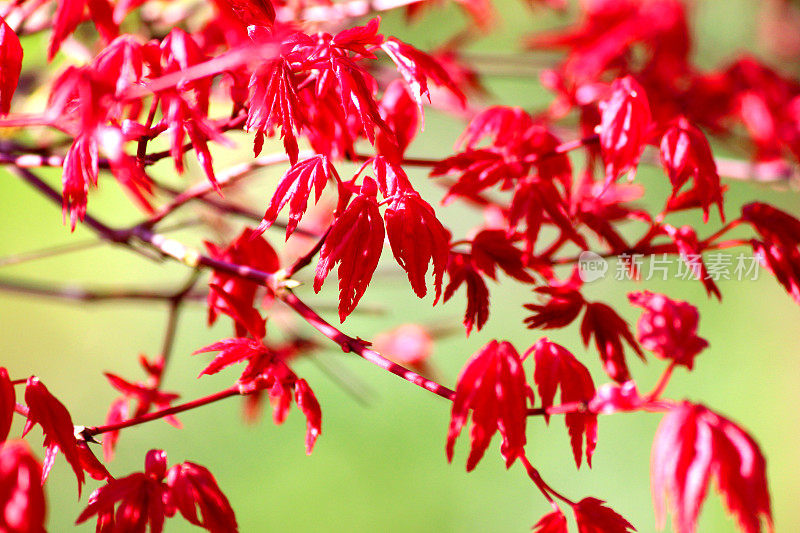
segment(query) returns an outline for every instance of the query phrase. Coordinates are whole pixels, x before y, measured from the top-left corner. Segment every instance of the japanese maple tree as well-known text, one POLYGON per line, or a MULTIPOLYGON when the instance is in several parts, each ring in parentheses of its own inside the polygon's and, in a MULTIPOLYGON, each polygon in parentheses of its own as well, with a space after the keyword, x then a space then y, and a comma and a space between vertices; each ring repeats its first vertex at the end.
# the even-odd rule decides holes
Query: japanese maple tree
MULTIPOLYGON (((671 258, 711 300, 725 302, 717 258, 723 250, 741 249, 800 304, 800 219, 755 197, 740 209, 725 202, 730 179, 790 182, 800 159, 800 80, 747 53, 710 68, 695 59, 690 2, 670 0, 527 1, 535 16, 554 10, 563 13, 559 27, 526 35, 510 74, 521 78, 527 61, 548 64, 524 83, 548 90, 548 104, 531 101, 523 108, 491 100, 482 81, 480 59, 468 47, 497 28, 498 16, 490 0, 459 0, 465 25, 430 51, 383 32, 381 14, 401 11, 406 21, 441 16, 442 5, 428 0, 232 0, 165 2, 154 0, 17 0, 0 3, 0 160, 7 174, 62 210, 65 234, 86 228, 99 243, 125 248, 142 261, 171 261, 186 271, 172 289, 99 290, 0 278, 0 289, 72 300, 135 299, 169 304, 162 352, 138 360, 145 377, 141 381, 114 368, 121 355, 113 346, 95 346, 99 381, 115 390, 105 421, 88 419, 46 386, 37 367, 16 375, 0 364, 0 529, 19 533, 46 530, 49 475, 54 464, 64 460, 77 478, 76 523, 92 522, 100 532, 162 532, 166 520, 181 520, 213 532, 238 531, 235 505, 213 474, 215 464, 171 463, 157 440, 139 452, 145 467, 132 473, 116 468, 113 454, 131 428, 163 419, 180 429, 180 413, 241 396, 247 419, 256 419, 268 400, 275 425, 284 423, 293 406, 305 419, 304 448, 311 455, 323 440, 323 402, 300 362, 335 347, 430 393, 431 409, 450 410, 450 423, 441 431, 442 459, 459 463, 463 444, 467 472, 489 461, 523 472, 551 510, 530 525, 537 533, 648 531, 653 524, 632 524, 604 494, 582 494, 543 477, 533 436, 567 426, 563 446, 572 458, 558 468, 589 469, 603 453, 602 416, 645 412, 661 418, 651 446, 650 478, 657 526, 693 533, 711 485, 741 531, 755 533, 774 529, 765 453, 734 412, 669 386, 673 374, 691 372, 713 342, 697 305, 649 287, 640 258, 671 258), (398 324, 373 339, 362 339, 348 326, 381 299, 385 272, 390 270, 422 305, 462 319, 451 324, 398 324), (530 297, 505 328, 524 332, 527 342, 491 338, 472 354, 461 349, 462 371, 452 382, 436 370, 431 352, 443 336, 462 341, 484 329, 504 303, 493 294, 501 284, 530 297), (463 120, 463 132, 453 134, 453 150, 422 158, 415 141, 431 108, 463 120), (229 333, 212 343, 182 338, 194 348, 183 354, 175 348, 177 318, 188 303, 204 304, 209 328, 222 322, 229 333), (589 268, 618 258, 622 277, 641 281, 622 306, 596 299, 588 284, 597 279, 589 268), (165 385, 164 375, 178 357, 195 366, 197 378, 226 376, 227 386, 196 399, 165 385), (120 187, 140 213, 136 222, 118 226, 94 199, 100 187, 120 187), (203 210, 190 238, 166 235, 183 224, 178 214, 190 202, 203 210), (643 187, 640 168, 658 168, 664 187, 643 187), (640 360, 662 370, 655 384, 639 378, 640 360), (281 177, 263 189, 257 170, 278 167, 281 177), (328 309, 325 286, 339 287, 335 310, 328 309), (236 148, 247 142, 245 161, 232 164, 236 148), (568 342, 556 330, 575 332, 568 342)), ((772 39, 786 41, 800 29, 800 6, 777 0, 772 39)), ((6 260, 21 263, 53 250, 6 260)), ((646 478, 626 481, 645 491, 646 478)))

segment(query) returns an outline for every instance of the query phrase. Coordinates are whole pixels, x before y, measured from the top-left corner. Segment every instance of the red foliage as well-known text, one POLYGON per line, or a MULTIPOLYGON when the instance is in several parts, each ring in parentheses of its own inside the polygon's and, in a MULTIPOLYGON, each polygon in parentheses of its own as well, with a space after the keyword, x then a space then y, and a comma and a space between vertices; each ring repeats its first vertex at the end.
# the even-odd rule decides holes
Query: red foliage
POLYGON ((608 305, 599 302, 587 303, 585 314, 581 324, 581 335, 584 345, 588 347, 591 337, 593 336, 605 371, 611 378, 620 383, 629 380, 630 376, 624 354, 623 342, 627 343, 641 359, 645 359, 626 322, 608 305))
MULTIPOLYGON (((546 338, 542 338, 526 352, 525 357, 532 354, 535 365, 533 377, 544 409, 552 406, 557 386, 561 391, 560 397, 561 403, 578 402, 588 402, 595 396, 595 388, 591 377, 586 367, 579 362, 573 355, 560 345, 551 342, 546 338)), ((565 421, 569 434, 576 466, 580 468, 584 435, 586 443, 586 460, 590 467, 597 440, 597 418, 595 414, 586 414, 575 412, 565 414, 565 421)), ((544 414, 545 420, 549 423, 550 414, 544 414)))
POLYGON ((13 416, 15 409, 16 396, 13 384, 10 379, 6 368, 0 366, 0 444, 7 439, 11 428, 13 416))
POLYGON ((563 513, 559 509, 545 515, 533 526, 532 531, 535 533, 568 533, 567 520, 563 513))
POLYGON ((45 533, 46 503, 44 491, 41 483, 42 473, 42 467, 31 452, 24 441, 10 441, 3 444, 0 448, 0 529, 9 533, 45 533))
POLYGON ((437 219, 432 207, 415 192, 410 191, 396 194, 384 213, 386 232, 394 256, 398 263, 407 273, 409 281, 416 295, 422 298, 427 292, 425 277, 430 262, 433 266, 433 272, 436 301, 440 297, 443 278, 448 261, 450 233, 437 219))
POLYGON ((229 533, 237 532, 238 528, 234 512, 225 496, 219 488, 211 472, 203 466, 190 462, 186 462, 172 466, 167 472, 165 480, 166 484, 165 497, 166 511, 168 515, 174 514, 175 507, 186 520, 213 533, 229 533))
POLYGON ((699 314, 696 308, 689 303, 672 300, 663 295, 646 291, 628 294, 628 298, 632 304, 646 309, 637 323, 638 339, 642 346, 655 353, 658 357, 672 360, 677 364, 683 365, 692 370, 694 357, 709 344, 706 340, 696 335, 699 314))
POLYGON ((17 87, 22 65, 23 50, 16 34, 0 16, 0 114, 5 115, 9 113, 12 97, 17 87))
POLYGON ((648 139, 651 117, 650 108, 645 91, 630 75, 612 82, 609 97, 601 102, 600 144, 605 165, 605 183, 610 183, 623 174, 630 173, 630 180, 634 177, 644 147, 648 139))
MULTIPOLYGON (((169 302, 170 316, 163 353, 152 362, 141 358, 147 379, 135 383, 108 371, 106 378, 121 395, 112 402, 104 426, 75 426, 67 408, 35 377, 28 378, 21 404, 5 367, 0 376, 0 530, 42 532, 46 505, 41 487, 60 449, 82 486, 86 473, 107 483, 93 493, 78 522, 96 518, 98 531, 162 531, 165 518, 176 515, 210 531, 237 531, 233 509, 208 469, 187 461, 168 469, 164 451, 150 450, 143 470, 115 480, 88 447, 99 434, 109 460, 121 429, 161 418, 177 424, 174 413, 240 394, 251 417, 268 397, 275 424, 285 421, 293 401, 306 419, 305 449, 310 454, 321 432, 321 405, 307 382, 295 373, 293 358, 318 345, 282 314, 288 308, 340 348, 453 402, 445 450, 450 462, 457 437, 472 416, 467 471, 474 469, 499 431, 506 467, 519 460, 553 509, 532 528, 539 533, 566 533, 565 505, 571 506, 580 533, 628 533, 634 527, 597 497, 572 501, 549 486, 524 455, 528 418, 564 416, 576 465, 591 464, 597 441, 598 415, 634 411, 666 411, 653 448, 652 481, 660 523, 668 497, 678 533, 692 533, 712 476, 744 532, 755 533, 772 524, 763 457, 754 440, 739 426, 701 405, 661 398, 674 371, 693 369, 694 359, 709 343, 697 335, 699 312, 693 305, 644 290, 627 295, 631 304, 642 308, 635 337, 619 309, 589 298, 591 289, 582 267, 587 257, 608 269, 607 259, 679 255, 683 272, 701 282, 709 296, 722 296, 703 254, 745 245, 800 304, 800 219, 761 202, 745 204, 739 218, 704 237, 701 229, 677 223, 682 210, 700 214, 707 224, 714 205, 725 222, 725 173, 785 179, 800 156, 800 82, 747 55, 710 69, 695 63, 689 11, 681 0, 581 0, 577 21, 528 39, 531 49, 561 49, 564 57, 540 74, 542 85, 556 95, 549 107, 480 106, 466 98, 482 91, 480 57, 460 52, 476 29, 489 30, 496 14, 490 0, 457 0, 472 25, 432 52, 380 33, 382 3, 299 0, 217 0, 197 11, 180 4, 156 11, 143 0, 65 0, 7 3, 0 26, 0 128, 51 128, 57 134, 10 134, 0 142, 0 161, 48 198, 59 202, 73 232, 81 221, 102 239, 153 258, 173 258, 194 270, 191 282, 177 292, 74 293, 23 286, 21 291, 90 300, 121 296, 169 302), (301 300, 305 269, 319 253, 313 285, 316 294, 337 266, 339 321, 344 322, 359 306, 387 244, 415 294, 422 299, 432 287, 434 305, 447 303, 464 287, 466 336, 486 326, 491 309, 488 281, 516 283, 542 300, 523 306, 531 313, 523 322, 531 329, 579 328, 583 346, 593 345, 611 382, 595 388, 589 369, 566 348, 543 337, 528 350, 541 406, 537 407, 519 355, 511 343, 492 340, 466 361, 454 391, 428 377, 434 338, 450 328, 399 328, 371 343, 335 328, 301 300), (222 313, 232 319, 235 333, 194 353, 218 352, 199 375, 212 375, 241 362, 245 368, 227 389, 178 406, 179 395, 162 389, 163 371, 175 344, 177 312, 199 294, 195 273, 211 269, 204 293, 210 327, 222 313), (274 186, 257 230, 230 228, 232 215, 258 219, 232 188, 257 167, 288 160, 290 166, 274 186), (451 154, 413 154, 427 103, 470 119, 451 154), (109 174, 148 217, 125 226, 107 226, 102 215, 88 214, 89 198, 109 174), (201 221, 212 233, 204 253, 162 235, 161 222, 190 201, 203 205, 201 221), (460 202, 485 216, 471 231, 445 218, 411 168, 424 166, 445 190, 443 203, 460 202), (211 143, 227 146, 243 131, 251 135, 255 156, 270 148, 266 138, 280 137, 283 151, 220 170, 211 143), (668 189, 654 211, 643 185, 617 184, 621 175, 635 176, 640 165, 658 163, 648 144, 657 146, 668 189), (651 393, 640 394, 626 359, 626 349, 643 358, 642 346, 669 363, 651 393), (288 204, 285 240, 307 247, 291 267, 282 269, 278 253, 263 236, 288 204), (43 429, 46 451, 42 467, 23 444, 7 440, 15 412, 26 417, 23 438, 35 424, 43 429), (42 56, 72 55, 61 73, 39 73, 35 45, 23 71, 23 47, 42 31, 50 41, 42 56), (747 147, 757 165, 716 158, 709 141, 747 147), (61 193, 37 175, 40 166, 61 167, 61 193), (183 180, 178 188, 158 173, 158 161, 170 159, 183 180), (185 153, 192 152, 206 179, 194 184, 185 153), (40 94, 49 95, 45 112, 30 111, 40 94), (353 175, 339 177, 345 164, 362 164, 353 175), (735 228, 746 236, 727 236, 735 228)), ((416 16, 432 1, 397 4, 416 16)), ((564 10, 564 0, 533 0, 529 2, 564 10)), ((634 263, 616 274, 640 274, 634 263)))
POLYGON ((40 425, 45 438, 43 445, 47 448, 42 475, 42 482, 46 479, 56 455, 60 449, 76 476, 79 494, 85 479, 83 467, 73 424, 70 414, 64 405, 50 393, 43 383, 36 377, 30 377, 27 382, 25 392, 25 402, 28 407, 28 415, 23 432, 23 436, 29 432, 34 425, 40 425))
POLYGON ((326 277, 335 264, 339 263, 338 273, 340 294, 339 317, 342 322, 353 311, 368 286, 380 258, 385 232, 383 223, 376 200, 377 186, 372 178, 365 178, 359 193, 335 220, 320 252, 320 259, 317 266, 314 283, 314 292, 319 292, 326 277))
POLYGON ((628 533, 636 530, 630 523, 612 509, 604 505, 604 501, 589 497, 583 499, 573 506, 574 511, 579 533, 628 533))
POLYGON ((709 144, 702 132, 690 123, 683 116, 672 122, 662 137, 660 148, 661 161, 667 172, 673 188, 673 195, 669 201, 686 207, 688 203, 679 196, 678 191, 692 178, 694 182, 694 186, 682 195, 693 198, 703 210, 704 221, 708 221, 710 204, 716 203, 722 219, 724 220, 722 191, 716 166, 709 144))
POLYGON ((736 424, 701 405, 682 402, 666 413, 658 429, 652 449, 652 487, 656 508, 657 522, 663 526, 665 512, 662 498, 665 494, 670 500, 674 526, 678 533, 694 533, 697 520, 711 477, 715 476, 726 507, 737 519, 742 530, 748 533, 762 532, 762 522, 766 522, 768 529, 773 529, 766 479, 766 463, 756 442, 736 424))
POLYGON ((493 435, 499 430, 502 437, 501 452, 508 468, 524 452, 527 398, 533 396, 526 382, 519 354, 510 343, 492 341, 472 356, 459 375, 451 416, 446 449, 448 461, 452 461, 455 441, 465 424, 470 410, 472 410, 471 449, 467 462, 467 471, 473 470, 483 456, 493 435))

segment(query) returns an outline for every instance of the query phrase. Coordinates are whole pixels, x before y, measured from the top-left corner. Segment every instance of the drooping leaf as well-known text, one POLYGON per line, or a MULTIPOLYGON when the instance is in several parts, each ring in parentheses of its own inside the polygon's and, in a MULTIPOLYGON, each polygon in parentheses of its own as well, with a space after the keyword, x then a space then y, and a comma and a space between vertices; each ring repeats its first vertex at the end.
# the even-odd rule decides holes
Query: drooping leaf
POLYGON ((290 207, 289 221, 286 228, 286 236, 287 240, 296 228, 307 208, 307 203, 313 186, 315 193, 315 202, 319 201, 326 183, 332 179, 339 181, 339 176, 334 167, 324 155, 316 155, 312 157, 296 163, 284 174, 279 183, 261 222, 256 231, 260 232, 269 228, 275 221, 280 210, 288 203, 290 207))
MULTIPOLYGON (((560 387, 560 399, 562 403, 577 402, 589 402, 595 396, 595 388, 588 370, 565 348, 543 337, 526 352, 525 356, 532 355, 534 360, 534 379, 544 410, 552 406, 556 391, 560 387)), ((597 441, 597 418, 595 414, 570 412, 565 415, 565 421, 570 437, 574 458, 577 466, 580 468, 584 436, 586 443, 586 460, 591 468, 591 460, 597 441)), ((545 419, 549 424, 549 415, 545 413, 545 419)))
POLYGON ((18 84, 22 64, 23 50, 16 34, 0 16, 0 115, 5 115, 9 113, 11 101, 18 84))
POLYGON ((507 468, 523 453, 526 442, 525 429, 527 414, 527 398, 532 395, 525 382, 524 372, 519 354, 510 343, 493 340, 472 356, 460 373, 456 388, 447 440, 446 451, 448 461, 452 461, 455 442, 465 424, 470 411, 472 411, 471 448, 467 463, 467 471, 473 470, 483 456, 495 432, 499 431, 502 437, 501 451, 507 468))
POLYGON ((665 512, 662 498, 666 496, 669 500, 674 527, 678 533, 692 533, 696 532, 697 520, 712 476, 716 478, 718 488, 728 511, 735 516, 744 533, 760 533, 764 523, 771 532, 772 520, 766 476, 766 462, 756 442, 738 425, 705 407, 684 401, 671 409, 661 421, 653 445, 651 463, 651 479, 658 527, 663 527, 665 512))
POLYGON ((573 506, 574 511, 579 533, 629 533, 636 530, 628 521, 609 507, 605 505, 604 501, 592 497, 588 497, 583 499, 573 506))
POLYGON ((338 263, 339 291, 339 315, 341 322, 353 311, 366 290, 380 258, 385 234, 384 225, 376 202, 377 186, 372 178, 365 178, 360 194, 355 197, 335 221, 320 251, 320 258, 315 272, 314 289, 316 293, 320 291, 324 281, 331 269, 338 263))
POLYGON ((384 214, 388 239, 394 256, 398 263, 407 273, 409 281, 418 297, 423 298, 427 291, 425 279, 429 263, 433 265, 434 286, 436 293, 434 304, 441 294, 442 282, 449 255, 450 232, 439 222, 431 206, 415 192, 398 194, 386 210, 384 214))

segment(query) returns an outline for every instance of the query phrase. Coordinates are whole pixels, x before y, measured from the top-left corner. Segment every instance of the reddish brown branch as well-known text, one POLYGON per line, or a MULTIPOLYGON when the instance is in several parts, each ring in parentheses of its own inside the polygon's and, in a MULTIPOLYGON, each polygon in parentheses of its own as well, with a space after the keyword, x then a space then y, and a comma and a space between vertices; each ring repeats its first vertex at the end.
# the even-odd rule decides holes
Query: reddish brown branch
POLYGON ((328 323, 290 291, 286 290, 278 294, 280 299, 295 311, 313 327, 341 347, 343 351, 353 353, 399 377, 451 401, 455 398, 455 391, 443 386, 385 358, 377 352, 367 347, 367 343, 360 339, 350 337, 328 323))
POLYGON ((217 393, 175 406, 156 411, 126 420, 122 422, 102 426, 86 427, 82 433, 87 439, 99 434, 115 431, 145 423, 199 407, 210 404, 223 399, 240 395, 238 388, 234 386, 217 393))

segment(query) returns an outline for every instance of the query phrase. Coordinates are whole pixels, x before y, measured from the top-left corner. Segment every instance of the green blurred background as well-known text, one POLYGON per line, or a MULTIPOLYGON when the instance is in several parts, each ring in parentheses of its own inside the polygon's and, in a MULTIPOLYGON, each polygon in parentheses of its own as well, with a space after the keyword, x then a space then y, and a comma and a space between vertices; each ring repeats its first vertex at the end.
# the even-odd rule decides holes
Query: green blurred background
MULTIPOLYGON (((360 404, 311 361, 297 361, 294 369, 311 384, 323 408, 323 432, 311 457, 304 454, 305 421, 295 407, 283 427, 273 426, 268 414, 256 425, 243 424, 240 400, 232 399, 179 416, 185 427, 179 431, 160 421, 124 431, 110 469, 116 477, 142 468, 144 453, 151 448, 166 449, 170 464, 190 460, 209 467, 232 503, 243 531, 526 531, 550 508, 517 464, 507 473, 500 462, 496 441, 474 473, 463 471, 468 437, 462 435, 453 465, 447 464, 443 451, 450 404, 339 350, 331 349, 316 356, 368 393, 368 405, 360 404)), ((797 327, 800 310, 771 278, 763 272, 758 281, 722 281, 723 304, 708 300, 699 282, 682 281, 637 283, 606 280, 590 285, 586 296, 617 306, 632 325, 640 313, 626 304, 626 293, 647 288, 701 307, 700 334, 710 342, 691 373, 677 372, 666 395, 701 402, 742 424, 756 437, 766 457, 777 531, 800 531, 800 510, 797 505, 800 431, 797 327)), ((136 361, 139 352, 152 356, 161 350, 166 304, 104 303, 78 305, 0 292, 0 352, 14 379, 34 373, 68 406, 76 424, 100 425, 114 393, 101 373, 107 369, 132 380, 142 377, 136 361)), ((655 531, 649 484, 649 449, 660 414, 623 414, 601 418, 594 468, 575 471, 564 423, 556 416, 548 429, 540 419, 529 423, 529 456, 548 482, 571 498, 594 496, 605 500, 643 532, 655 531)), ((179 287, 187 275, 180 265, 151 263, 128 251, 107 246, 60 257, 0 268, 0 277, 100 287, 179 287)), ((378 277, 361 302, 381 310, 381 314, 354 314, 342 328, 367 340, 391 326, 411 321, 438 327, 459 325, 465 304, 461 293, 444 307, 417 300, 386 249, 378 277)), ((0 257, 93 237, 80 227, 73 234, 61 222, 61 211, 3 170, 0 257)), ((521 326, 532 295, 504 279, 490 286, 492 309, 487 327, 465 339, 461 330, 437 342, 433 362, 437 377, 450 386, 467 357, 491 338, 508 339, 522 352, 542 335, 521 326)), ((176 343, 164 386, 191 400, 229 385, 238 376, 236 367, 217 376, 194 379, 209 358, 188 354, 231 333, 227 322, 208 330, 202 305, 190 304, 180 318, 176 343)), ((756 36, 757 1, 699 2, 695 20, 699 62, 710 66, 746 48, 760 53, 756 36)), ((470 48, 479 53, 515 54, 521 34, 566 23, 567 19, 513 2, 500 3, 501 29, 470 48)), ((50 531, 70 531, 96 482, 90 481, 79 502, 72 473, 59 458, 48 482, 50 531)), ((424 21, 408 27, 400 16, 386 15, 381 30, 424 47, 440 44, 464 23, 461 14, 453 7, 433 9, 424 21)), ((548 100, 535 78, 496 76, 485 79, 497 102, 540 109, 548 100)), ((451 148, 463 124, 430 111, 426 117, 426 130, 411 147, 410 155, 440 157, 451 148)), ((726 210, 732 218, 743 203, 757 199, 800 214, 797 192, 730 181, 726 210)), ((90 211, 113 225, 135 222, 140 216, 113 184, 106 182, 90 198, 90 211)), ((736 529, 712 489, 702 511, 700 532, 724 532, 736 529)), ((254 187, 236 197, 262 210, 281 168, 261 172, 254 187)), ((592 370, 598 384, 603 383, 595 353, 582 350, 576 327, 549 334, 582 358, 592 370)), ((658 169, 645 168, 637 178, 648 190, 644 205, 659 206, 667 192, 667 180, 658 169)), ((297 293, 313 306, 326 306, 325 317, 335 321, 336 282, 332 277, 318 296, 305 284, 297 293)), ((438 206, 441 217, 461 235, 481 222, 479 214, 438 206)), ((647 366, 632 360, 632 371, 643 391, 654 385, 664 365, 653 358, 647 366)), ((425 172, 411 170, 412 178, 432 203, 442 196, 440 189, 425 183, 425 172)), ((180 518, 167 521, 167 532, 195 530, 180 518)), ((197 246, 200 237, 189 229, 176 235, 197 246)), ((246 160, 249 140, 241 135, 237 156, 246 160)), ((678 217, 673 222, 700 225, 699 217, 678 217)), ((38 451, 41 436, 37 428, 28 439, 38 451)), ((189 207, 175 218, 193 218, 198 212, 189 207)), ((709 227, 698 230, 702 236, 719 226, 714 216, 709 227)), ((157 166, 162 175, 173 173, 170 162, 157 166)), ((278 246, 283 236, 277 231, 268 236, 278 246)), ((57 185, 60 176, 50 171, 46 179, 57 185)), ((338 169, 343 176, 352 169, 344 165, 338 169)), ((92 523, 73 529, 92 531, 92 523)), ((192 164, 188 176, 200 175, 192 164)))

